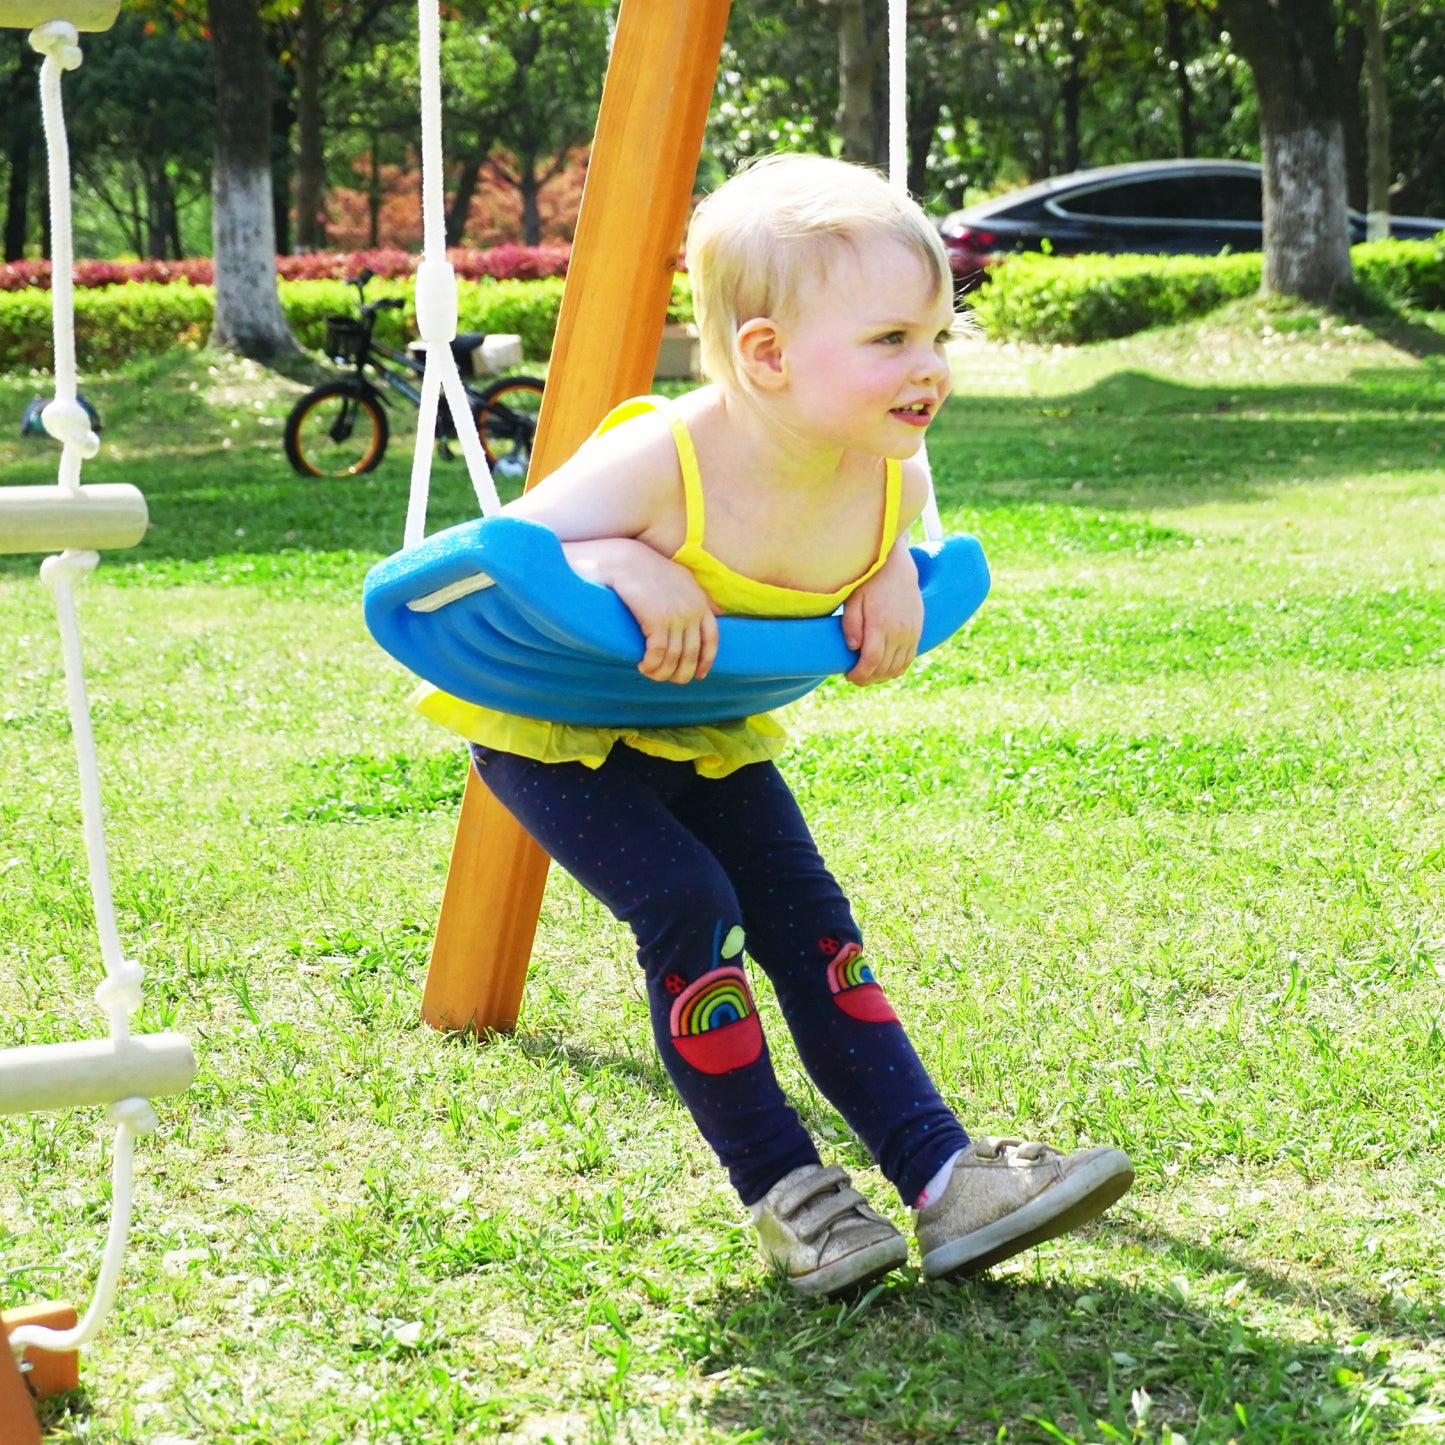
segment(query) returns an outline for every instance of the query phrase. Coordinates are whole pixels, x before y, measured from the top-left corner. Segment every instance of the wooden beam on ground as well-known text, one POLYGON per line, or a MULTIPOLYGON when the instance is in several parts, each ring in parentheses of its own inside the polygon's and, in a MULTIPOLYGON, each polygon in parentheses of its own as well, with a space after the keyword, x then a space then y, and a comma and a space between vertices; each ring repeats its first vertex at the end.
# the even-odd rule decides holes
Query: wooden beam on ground
MULTIPOLYGON (((729 11, 729 0, 622 0, 527 484, 532 485, 572 455, 614 405, 650 389, 729 11)), ((472 774, 468 779, 423 997, 422 1018, 438 1029, 509 1030, 518 1017, 549 859, 472 774)))
MULTIPOLYGON (((79 1389, 79 1350, 48 1351, 29 1345, 21 1357, 27 1369, 23 1379, 27 1394, 40 1399, 79 1389)), ((65 1301, 43 1301, 5 1311, 0 1316, 0 1334, 6 1338, 0 1345, 0 1353, 13 1357, 7 1341, 10 1333, 22 1326, 35 1325, 57 1331, 69 1331, 77 1325, 78 1315, 73 1305, 65 1301)), ((9 1445, 9 1437, 0 1429, 0 1445, 9 1445)))
POLYGON ((29 1393, 18 1365, 6 1341, 0 1338, 0 1445, 42 1445, 42 1436, 29 1393))
POLYGON ((78 1351, 47 1352, 31 1346, 25 1350, 22 1359, 28 1370, 23 1374, 10 1346, 9 1333, 23 1325, 38 1325, 57 1330, 71 1330, 77 1323, 77 1312, 67 1301, 46 1301, 0 1312, 0 1445, 42 1445, 42 1434, 34 1409, 34 1399, 59 1394, 79 1388, 78 1351))

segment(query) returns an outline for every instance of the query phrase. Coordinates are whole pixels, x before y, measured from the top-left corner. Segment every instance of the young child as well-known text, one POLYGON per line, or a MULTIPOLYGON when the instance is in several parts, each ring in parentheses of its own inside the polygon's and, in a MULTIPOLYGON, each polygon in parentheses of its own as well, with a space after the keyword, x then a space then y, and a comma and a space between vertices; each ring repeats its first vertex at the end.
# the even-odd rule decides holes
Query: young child
MULTIPOLYGON (((714 726, 619 729, 559 725, 496 713, 423 688, 416 705, 469 739, 480 777, 542 847, 635 932, 658 1048, 671 1079, 755 1220, 763 1253, 800 1292, 828 1294, 867 1283, 907 1260, 907 1240, 853 1190, 842 1168, 825 1166, 775 1077, 742 962, 744 949, 771 982, 805 1069, 914 1210, 925 1276, 973 1273, 1095 1216, 1129 1188, 1134 1170, 1122 1151, 1100 1147, 1069 1155, 1039 1143, 969 1136, 939 1096, 867 963, 848 901, 824 864, 789 789, 773 763, 785 736, 771 716, 718 720, 714 726)), ((717 647, 716 615, 819 616, 841 609, 845 638, 860 654, 848 680, 861 685, 901 675, 915 656, 923 609, 906 535, 926 501, 927 478, 916 454, 950 386, 945 349, 954 321, 950 272, 939 237, 918 208, 871 171, 819 157, 788 155, 757 162, 699 205, 686 244, 708 385, 673 403, 648 398, 621 406, 571 460, 506 509, 552 527, 577 573, 617 590, 647 638, 642 673, 681 686, 708 673, 717 647)))

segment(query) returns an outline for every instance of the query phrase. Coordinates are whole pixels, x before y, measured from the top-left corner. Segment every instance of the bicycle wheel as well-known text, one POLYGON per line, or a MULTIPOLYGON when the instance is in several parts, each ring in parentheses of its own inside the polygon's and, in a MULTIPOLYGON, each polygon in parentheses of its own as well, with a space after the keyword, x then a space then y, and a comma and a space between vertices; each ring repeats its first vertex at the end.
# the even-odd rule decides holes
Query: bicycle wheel
POLYGON ((285 453, 292 467, 303 476, 338 477, 363 474, 378 466, 385 452, 389 436, 388 419, 380 399, 371 390, 360 390, 354 382, 341 381, 324 384, 307 393, 296 403, 287 419, 284 432, 285 453))
POLYGON ((474 411, 474 417, 489 466, 499 481, 523 481, 529 466, 543 391, 543 382, 533 377, 503 377, 480 392, 474 411))

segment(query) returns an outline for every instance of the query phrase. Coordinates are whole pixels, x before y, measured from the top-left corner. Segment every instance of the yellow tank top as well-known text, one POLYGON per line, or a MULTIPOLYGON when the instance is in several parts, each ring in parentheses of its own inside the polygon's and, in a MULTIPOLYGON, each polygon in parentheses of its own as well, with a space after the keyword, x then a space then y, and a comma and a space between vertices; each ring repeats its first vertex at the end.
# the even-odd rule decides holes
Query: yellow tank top
MULTIPOLYGON (((701 775, 719 777, 747 764, 776 757, 786 741, 785 731, 770 713, 704 725, 644 728, 554 723, 510 714, 466 702, 423 683, 409 700, 418 711, 471 742, 545 762, 575 761, 598 768, 618 741, 652 756, 692 762, 701 775)), ((762 617, 813 617, 830 615, 883 564, 895 540, 901 491, 901 467, 895 459, 886 462, 884 512, 878 555, 861 577, 832 593, 816 593, 763 582, 739 574, 706 551, 704 543, 705 518, 700 469, 687 426, 665 398, 645 397, 625 402, 611 412, 596 430, 598 435, 644 412, 657 411, 668 421, 675 440, 685 495, 686 532, 673 560, 688 568, 724 615, 762 617)))

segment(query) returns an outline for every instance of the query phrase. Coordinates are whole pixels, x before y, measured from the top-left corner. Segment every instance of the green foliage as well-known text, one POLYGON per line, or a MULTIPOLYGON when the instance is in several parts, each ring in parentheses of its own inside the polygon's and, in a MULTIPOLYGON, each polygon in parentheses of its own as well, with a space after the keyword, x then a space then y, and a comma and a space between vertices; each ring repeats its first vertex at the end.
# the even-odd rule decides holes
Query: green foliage
MULTIPOLYGON (((82 369, 112 368, 139 356, 160 354, 178 345, 202 345, 208 335, 215 310, 211 287, 176 284, 130 284, 75 292, 77 343, 82 369)), ((529 281, 458 281, 460 328, 519 335, 527 358, 540 361, 550 354, 563 288, 560 277, 529 281)), ((0 371, 49 368, 52 354, 50 293, 33 289, 0 294, 0 371)), ((327 315, 356 313, 356 292, 341 280, 280 282, 279 293, 288 324, 302 346, 315 351, 323 347, 327 315)), ((415 333, 413 313, 409 311, 381 313, 375 333, 378 339, 401 347, 415 333)), ((369 300, 392 295, 411 297, 411 282, 375 280, 368 289, 369 300)))
MULTIPOLYGON (((75 292, 77 351, 82 369, 111 368, 138 356, 161 353, 179 344, 200 344, 209 331, 215 307, 212 289, 184 284, 115 286, 75 292)), ((50 294, 42 290, 0 294, 0 371, 50 367, 52 355, 50 294)))
MULTIPOLYGON (((1012 258, 993 269, 990 280, 967 298, 976 317, 994 339, 1085 345, 1204 315, 1223 303, 1252 294, 1261 284, 1262 258, 1254 253, 1216 257, 1110 256, 1056 257, 1030 254, 1012 258)), ((1390 241, 1360 245, 1352 251, 1357 282, 1364 297, 1427 307, 1445 306, 1445 239, 1426 242, 1390 241)))
POLYGON ((1395 306, 1445 309, 1445 233, 1430 242, 1385 240, 1356 247, 1352 255, 1356 285, 1366 298, 1379 300, 1395 306))
POLYGON ((535 281, 485 280, 474 283, 458 283, 460 325, 462 329, 521 335, 525 356, 538 361, 550 355, 564 286, 562 278, 545 278, 535 281))
POLYGON ((693 300, 690 279, 686 273, 679 273, 674 276, 667 315, 668 321, 689 323, 694 321, 693 300))
MULTIPOLYGON (((278 287, 281 303, 288 325, 300 344, 309 350, 319 350, 324 346, 326 317, 330 315, 355 316, 357 309, 356 289, 344 281, 332 280, 280 282, 278 287)), ((412 334, 409 312, 386 311, 378 314, 374 335, 377 340, 395 346, 404 346, 412 334)), ((388 297, 410 298, 413 286, 406 279, 384 280, 379 278, 371 281, 367 289, 367 300, 372 302, 388 297)))
MULTIPOLYGON (((201 1073, 139 1149, 137 1213, 116 1312, 86 1354, 90 1393, 45 1402, 47 1445, 535 1440, 671 1445, 937 1445, 1004 1440, 1010 1445, 1424 1445, 1442 1435, 1445 945, 1441 937, 1445 476, 1438 448, 1445 368, 1419 315, 1416 354, 1310 312, 1270 310, 1271 332, 1217 318, 1085 349, 955 346, 956 391, 929 438, 945 524, 983 538, 995 591, 969 628, 881 689, 831 682, 791 709, 785 759, 831 867, 849 889, 875 968, 932 1074, 972 1128, 1128 1147, 1140 1180, 1105 1220, 964 1285, 926 1286, 908 1269, 856 1301, 802 1302, 764 1271, 739 1207, 658 1065, 629 932, 557 869, 548 881, 519 1029, 493 1038, 435 1034, 417 1022, 466 753, 403 705, 410 684, 366 636, 357 597, 366 568, 397 544, 410 481, 406 447, 348 484, 296 478, 281 458, 280 422, 303 385, 232 357, 174 352, 86 382, 107 429, 88 477, 143 488, 154 524, 139 548, 108 554, 80 594, 122 942, 148 973, 137 1033, 173 1027, 193 1039, 201 1073)), ((98 969, 54 611, 30 556, 0 558, 0 1030, 14 1043, 94 1036, 98 969)), ((0 1299, 86 1292, 105 1215, 110 1152, 99 1110, 0 1119, 0 1299)), ((899 1201, 804 1075, 764 975, 752 973, 774 1060, 806 1123, 878 1207, 908 1227, 899 1201)), ((54 481, 55 447, 0 428, 0 484, 54 481)), ((433 524, 476 514, 463 469, 437 464, 433 524)), ((35 380, 0 376, 0 416, 18 416, 35 380)))
POLYGON ((1252 254, 1217 258, 1134 256, 1053 257, 1028 255, 1012 258, 993 269, 990 281, 969 297, 976 315, 992 338, 1078 344, 1114 338, 1204 313, 1227 301, 1258 290, 1261 279, 1261 256, 1252 254))

